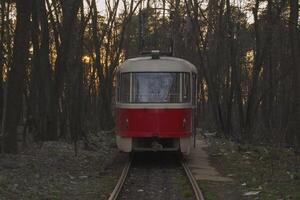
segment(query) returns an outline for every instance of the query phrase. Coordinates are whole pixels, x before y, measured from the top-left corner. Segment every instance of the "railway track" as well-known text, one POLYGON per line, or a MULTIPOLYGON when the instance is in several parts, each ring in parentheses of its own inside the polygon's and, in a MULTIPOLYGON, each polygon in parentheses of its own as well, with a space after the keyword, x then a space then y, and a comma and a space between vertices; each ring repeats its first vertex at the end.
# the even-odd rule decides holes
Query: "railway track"
POLYGON ((127 176, 129 172, 132 162, 132 157, 130 157, 126 163, 123 169, 120 177, 115 187, 108 200, 117 200, 118 197, 120 193, 125 182, 127 176))
POLYGON ((197 182, 195 178, 185 162, 186 161, 181 160, 181 164, 184 169, 185 172, 192 187, 196 198, 196 200, 204 200, 204 197, 200 188, 199 187, 197 182))
MULTIPOLYGON (((117 200, 120 194, 125 183, 130 170, 131 165, 132 167, 133 157, 130 157, 126 163, 121 174, 117 183, 115 187, 108 200, 117 200)), ((183 168, 191 186, 193 190, 195 197, 196 200, 204 200, 204 197, 201 190, 198 185, 192 173, 186 163, 181 157, 180 159, 182 160, 180 161, 182 168, 183 168)))

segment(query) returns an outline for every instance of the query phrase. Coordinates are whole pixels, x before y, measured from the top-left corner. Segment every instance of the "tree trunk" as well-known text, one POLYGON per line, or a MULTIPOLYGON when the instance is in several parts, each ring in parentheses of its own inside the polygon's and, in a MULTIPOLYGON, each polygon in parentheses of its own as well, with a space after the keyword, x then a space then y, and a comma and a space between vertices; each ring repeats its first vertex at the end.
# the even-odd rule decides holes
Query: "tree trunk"
POLYGON ((11 65, 11 69, 8 76, 7 106, 5 130, 4 145, 4 151, 8 153, 18 153, 18 135, 17 130, 22 110, 22 97, 24 86, 25 75, 26 67, 28 60, 29 38, 29 33, 30 17, 32 1, 30 0, 25 1, 21 0, 16 0, 17 16, 17 21, 14 42, 13 57, 11 65))
POLYGON ((225 128, 225 135, 229 136, 231 135, 232 127, 231 119, 232 117, 232 111, 233 97, 236 85, 236 75, 237 77, 236 70, 237 66, 236 65, 236 52, 235 47, 234 32, 233 34, 234 27, 233 23, 231 19, 231 8, 230 1, 226 0, 226 7, 227 27, 228 38, 229 46, 229 60, 228 67, 231 74, 228 78, 228 80, 230 76, 231 80, 230 82, 231 82, 229 90, 229 94, 227 100, 227 112, 225 128))
POLYGON ((5 48, 4 44, 5 38, 4 39, 5 33, 5 13, 6 9, 5 2, 3 1, 1 1, 0 7, 1 5, 0 12, 1 12, 0 15, 1 24, 0 25, 1 29, 0 27, 0 121, 2 121, 3 105, 3 72, 5 60, 4 53, 5 48))
POLYGON ((298 14, 299 8, 299 4, 298 0, 290 0, 290 7, 289 30, 290 39, 291 57, 291 62, 292 66, 291 68, 293 71, 293 82, 292 87, 293 85, 292 105, 292 109, 291 116, 288 129, 289 135, 292 137, 288 139, 292 141, 300 150, 300 136, 299 132, 300 128, 300 83, 299 79, 300 77, 300 62, 299 55, 300 57, 299 41, 300 43, 299 36, 298 24, 299 12, 298 14))
POLYGON ((51 140, 56 133, 55 126, 55 116, 53 116, 54 103, 52 81, 51 77, 52 73, 49 57, 49 32, 47 12, 46 8, 45 1, 35 0, 32 19, 33 23, 32 39, 34 56, 33 57, 33 62, 31 96, 31 111, 30 115, 34 115, 34 119, 38 122, 38 136, 37 134, 39 140, 51 140))
POLYGON ((248 93, 248 100, 246 116, 245 128, 245 132, 244 139, 249 140, 252 138, 252 134, 255 118, 257 108, 256 106, 258 98, 258 90, 259 72, 261 71, 262 59, 262 54, 261 35, 259 31, 258 10, 260 1, 256 0, 255 7, 253 10, 254 19, 254 23, 255 41, 256 41, 254 53, 254 59, 252 75, 251 86, 248 93))
MULTIPOLYGON (((57 130, 57 127, 60 127, 61 134, 66 127, 60 125, 65 125, 65 122, 59 125, 62 121, 56 120, 59 119, 64 119, 65 114, 66 110, 61 108, 65 107, 62 104, 63 101, 62 96, 63 95, 64 87, 68 70, 68 68, 71 68, 75 61, 76 53, 76 49, 72 49, 74 44, 73 40, 76 34, 74 31, 76 26, 77 20, 77 15, 82 1, 74 0, 61 0, 62 11, 63 17, 61 32, 60 39, 61 37, 61 43, 59 47, 57 55, 55 75, 54 92, 55 96, 54 97, 54 104, 55 108, 52 110, 53 114, 51 115, 57 117, 54 123, 54 130, 57 130)), ((58 137, 57 131, 55 132, 50 139, 55 141, 58 137)))
POLYGON ((172 31, 172 37, 173 41, 172 45, 173 51, 173 56, 178 57, 182 57, 182 55, 180 49, 182 45, 181 44, 182 40, 181 42, 180 28, 181 24, 180 23, 180 0, 175 0, 174 5, 172 12, 173 12, 172 31))

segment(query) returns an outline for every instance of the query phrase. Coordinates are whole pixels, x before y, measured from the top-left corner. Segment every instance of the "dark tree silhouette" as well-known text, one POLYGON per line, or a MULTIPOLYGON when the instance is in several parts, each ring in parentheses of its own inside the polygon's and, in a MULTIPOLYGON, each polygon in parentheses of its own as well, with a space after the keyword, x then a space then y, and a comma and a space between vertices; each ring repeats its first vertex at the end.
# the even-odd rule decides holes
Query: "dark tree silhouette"
POLYGON ((18 153, 18 146, 17 142, 18 134, 18 123, 19 125, 22 109, 22 101, 24 89, 25 77, 26 68, 28 63, 29 42, 30 34, 30 30, 27 28, 30 27, 30 16, 31 12, 32 0, 25 1, 21 0, 16 0, 16 7, 17 17, 15 34, 14 38, 14 42, 13 55, 11 63, 11 68, 8 75, 7 98, 7 106, 5 115, 4 142, 3 149, 4 147, 4 152, 11 153, 18 153))

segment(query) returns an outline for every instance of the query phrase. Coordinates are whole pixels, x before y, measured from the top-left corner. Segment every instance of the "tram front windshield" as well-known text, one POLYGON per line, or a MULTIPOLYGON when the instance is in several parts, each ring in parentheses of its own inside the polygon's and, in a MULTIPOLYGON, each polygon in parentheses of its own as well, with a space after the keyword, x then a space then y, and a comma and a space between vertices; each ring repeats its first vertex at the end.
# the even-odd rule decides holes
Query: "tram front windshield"
POLYGON ((190 101, 190 78, 189 73, 173 72, 137 72, 133 73, 121 73, 118 89, 119 87, 119 101, 123 103, 184 103, 190 101))

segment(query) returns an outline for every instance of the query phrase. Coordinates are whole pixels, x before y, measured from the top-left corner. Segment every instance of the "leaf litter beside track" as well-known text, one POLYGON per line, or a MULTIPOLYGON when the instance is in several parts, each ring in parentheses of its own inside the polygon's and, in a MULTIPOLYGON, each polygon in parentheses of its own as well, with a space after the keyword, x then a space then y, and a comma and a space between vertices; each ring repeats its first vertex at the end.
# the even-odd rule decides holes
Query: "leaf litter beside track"
POLYGON ((114 145, 113 134, 101 135, 101 138, 96 135, 90 139, 94 145, 94 149, 88 151, 83 149, 83 145, 79 144, 80 145, 78 156, 74 157, 74 152, 73 145, 65 142, 45 142, 41 145, 34 145, 17 155, 10 155, 4 154, 0 155, 0 200, 15 199, 81 199, 79 200, 107 199, 109 194, 112 190, 119 174, 120 167, 114 165, 114 158, 118 153, 114 145))
POLYGON ((300 157, 294 153, 291 149, 259 146, 250 146, 242 147, 227 140, 210 137, 207 141, 210 146, 206 149, 210 156, 210 160, 213 166, 217 168, 224 176, 228 176, 236 180, 231 186, 219 182, 201 181, 199 183, 200 187, 202 188, 207 199, 224 199, 224 194, 227 199, 262 199, 266 200, 270 199, 300 199, 300 157))

